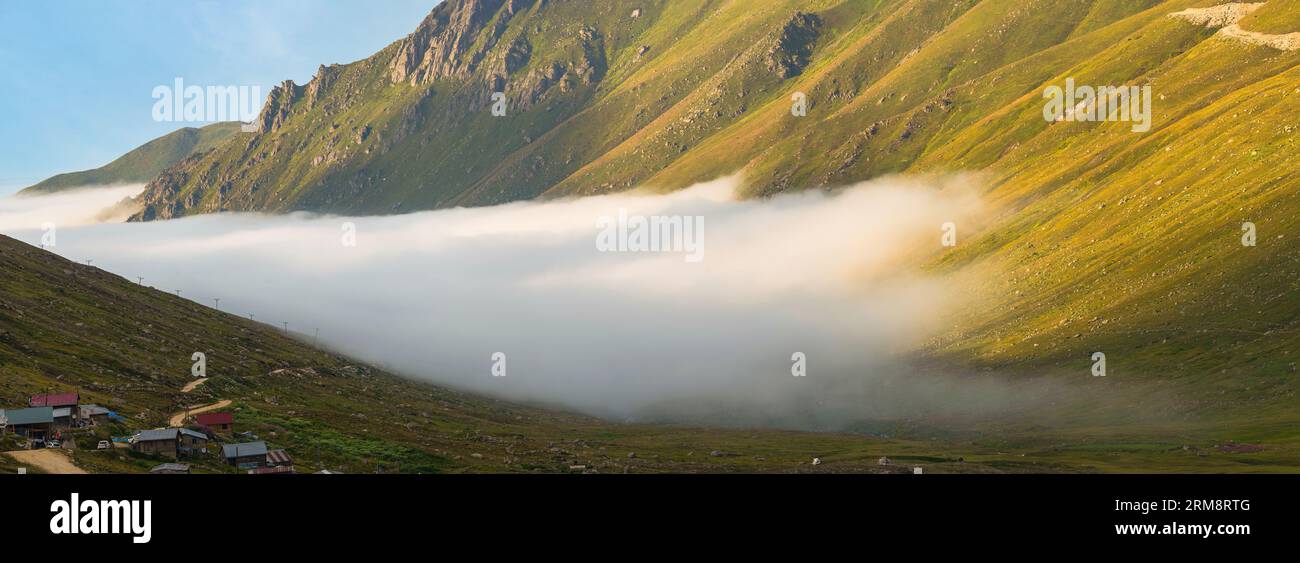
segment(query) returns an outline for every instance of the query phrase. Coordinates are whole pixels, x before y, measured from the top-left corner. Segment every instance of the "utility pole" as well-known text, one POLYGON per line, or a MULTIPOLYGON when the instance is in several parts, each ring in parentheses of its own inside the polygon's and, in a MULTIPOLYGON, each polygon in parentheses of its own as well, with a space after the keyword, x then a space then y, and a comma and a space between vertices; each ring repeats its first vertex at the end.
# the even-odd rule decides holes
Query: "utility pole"
POLYGON ((138 276, 137 279, 138 279, 138 283, 139 285, 143 285, 143 278, 138 276))
POLYGON ((288 322, 286 321, 287 322, 283 322, 284 327, 284 331, 287 335, 288 331, 288 322))
POLYGON ((315 347, 317 344, 319 336, 320 329, 316 327, 315 332, 315 334, 313 340, 313 346, 315 347))
POLYGON ((177 289, 175 292, 176 296, 179 297, 181 296, 181 290, 177 289))
POLYGON ((249 313, 248 316, 250 320, 251 321, 255 320, 254 315, 253 313, 249 313))
POLYGON ((215 305, 215 309, 219 311, 220 310, 219 308, 220 298, 214 298, 215 305))

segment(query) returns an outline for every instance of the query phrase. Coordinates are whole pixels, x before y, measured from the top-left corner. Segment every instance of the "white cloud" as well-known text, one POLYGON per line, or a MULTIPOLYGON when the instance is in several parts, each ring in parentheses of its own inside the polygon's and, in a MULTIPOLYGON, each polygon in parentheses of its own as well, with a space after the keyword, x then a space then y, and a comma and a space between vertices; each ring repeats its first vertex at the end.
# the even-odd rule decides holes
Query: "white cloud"
POLYGON ((114 207, 124 200, 138 195, 143 189, 143 184, 106 187, 91 187, 61 191, 54 194, 36 197, 24 196, 0 197, 0 231, 27 229, 41 229, 44 224, 51 223, 60 229, 125 219, 121 209, 114 207))
MULTIPOLYGON (((514 399, 542 401, 618 417, 663 416, 693 419, 702 413, 763 418, 764 423, 818 427, 931 403, 954 407, 952 390, 914 387, 894 359, 931 333, 955 298, 946 280, 922 274, 916 267, 938 249, 941 223, 970 224, 979 214, 979 202, 967 177, 940 180, 886 179, 832 192, 813 191, 739 202, 729 197, 737 179, 723 179, 668 195, 627 194, 376 217, 278 216, 223 214, 144 224, 105 224, 60 230, 58 252, 165 290, 182 289, 184 296, 207 304, 219 296, 223 310, 309 333, 319 326, 322 344, 411 376, 514 399), (705 216, 705 261, 689 264, 678 254, 604 253, 596 251, 597 217, 616 215, 620 207, 632 214, 705 216), (808 355, 808 377, 791 377, 791 356, 796 351, 808 355), (507 353, 507 378, 490 376, 492 353, 507 353), (342 245, 343 223, 357 226, 357 246, 342 245)), ((47 211, 34 201, 0 201, 0 230, 36 243, 41 233, 26 231, 47 211)), ((59 199, 47 200, 61 217, 92 217, 107 198, 91 200, 77 213, 59 199)))

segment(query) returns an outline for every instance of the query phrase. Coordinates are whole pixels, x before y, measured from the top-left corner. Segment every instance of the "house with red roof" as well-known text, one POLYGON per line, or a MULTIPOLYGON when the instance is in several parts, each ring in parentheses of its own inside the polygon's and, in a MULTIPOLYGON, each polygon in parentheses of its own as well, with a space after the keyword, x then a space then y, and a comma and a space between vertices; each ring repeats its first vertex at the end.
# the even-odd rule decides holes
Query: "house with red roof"
POLYGON ((201 426, 207 427, 213 431, 228 432, 232 431, 233 427, 233 414, 226 412, 216 412, 212 413, 203 413, 196 415, 196 422, 201 426))
POLYGON ((29 401, 29 407, 71 408, 77 407, 79 400, 79 394, 75 392, 67 392, 69 393, 47 394, 40 394, 32 396, 29 401))

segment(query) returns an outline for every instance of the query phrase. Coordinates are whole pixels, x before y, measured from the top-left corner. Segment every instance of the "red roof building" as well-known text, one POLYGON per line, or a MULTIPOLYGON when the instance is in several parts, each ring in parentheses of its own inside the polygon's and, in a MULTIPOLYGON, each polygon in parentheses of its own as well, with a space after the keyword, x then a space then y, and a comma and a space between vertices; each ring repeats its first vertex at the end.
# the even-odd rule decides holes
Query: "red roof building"
POLYGON ((54 408, 71 407, 77 406, 79 399, 79 394, 75 392, 70 393, 50 394, 41 394, 35 395, 30 398, 29 407, 50 407, 54 408))
POLYGON ((196 420, 197 424, 219 431, 231 431, 233 423, 233 414, 226 412, 217 412, 213 413, 203 413, 196 415, 196 420))
POLYGON ((233 423, 233 416, 231 413, 221 412, 215 413, 201 413, 196 416, 196 421, 201 425, 208 426, 224 424, 228 425, 233 423))

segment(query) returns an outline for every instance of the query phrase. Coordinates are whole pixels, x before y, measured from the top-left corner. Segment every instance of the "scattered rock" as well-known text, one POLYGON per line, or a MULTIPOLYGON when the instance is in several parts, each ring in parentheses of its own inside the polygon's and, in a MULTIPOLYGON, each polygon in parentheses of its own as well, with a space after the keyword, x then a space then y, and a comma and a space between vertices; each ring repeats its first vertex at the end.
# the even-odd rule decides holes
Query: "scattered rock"
POLYGON ((773 45, 768 49, 766 60, 767 67, 781 78, 785 79, 798 75, 808 63, 814 44, 818 38, 822 22, 817 15, 799 12, 795 14, 783 26, 773 45))

